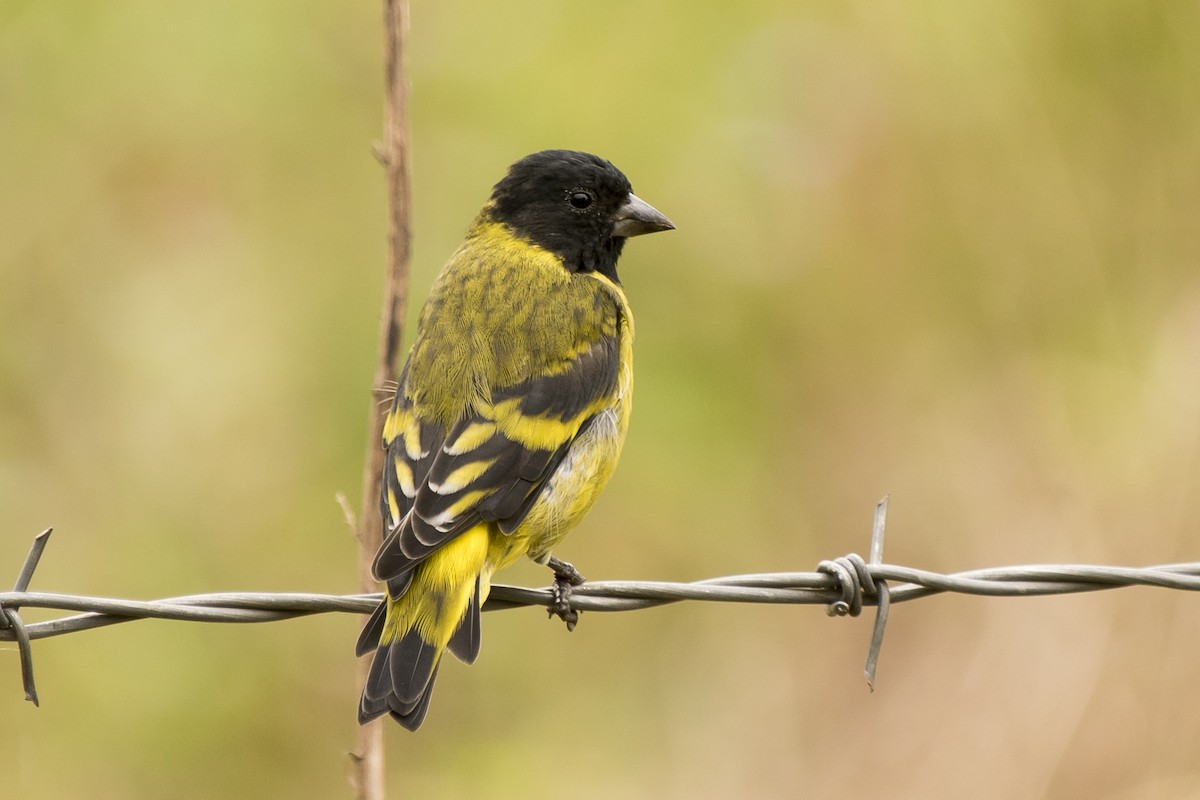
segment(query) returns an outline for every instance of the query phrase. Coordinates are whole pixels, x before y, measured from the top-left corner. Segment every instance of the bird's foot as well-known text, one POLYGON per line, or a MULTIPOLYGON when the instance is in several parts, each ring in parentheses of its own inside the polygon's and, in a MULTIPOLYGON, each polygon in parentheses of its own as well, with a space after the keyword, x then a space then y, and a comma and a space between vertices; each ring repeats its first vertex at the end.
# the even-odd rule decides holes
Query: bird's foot
POLYGON ((572 564, 550 556, 547 565, 554 571, 553 602, 549 610, 549 616, 557 616, 565 622, 568 630, 573 630, 578 622, 579 612, 571 608, 570 601, 573 587, 583 584, 585 579, 572 564))

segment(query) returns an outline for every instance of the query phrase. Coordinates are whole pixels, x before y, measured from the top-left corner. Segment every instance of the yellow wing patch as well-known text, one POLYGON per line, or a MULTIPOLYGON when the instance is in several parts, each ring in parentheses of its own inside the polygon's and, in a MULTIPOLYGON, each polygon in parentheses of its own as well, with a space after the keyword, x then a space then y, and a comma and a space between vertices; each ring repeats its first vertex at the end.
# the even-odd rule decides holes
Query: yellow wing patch
POLYGON ((392 459, 397 482, 403 493, 407 498, 411 499, 415 497, 416 493, 416 489, 413 472, 409 462, 398 456, 392 459))
POLYGON ((455 469, 443 480, 439 482, 429 481, 429 488, 437 494, 448 495, 461 491, 479 478, 496 462, 497 458, 490 458, 468 463, 455 469))
POLYGON ((394 491, 391 487, 385 487, 390 519, 391 523, 390 527, 394 527, 399 524, 401 517, 400 507, 394 491))
POLYGON ((494 489, 479 489, 467 492, 438 514, 425 522, 437 529, 447 528, 471 509, 482 499, 494 493, 494 489))
POLYGON ((520 409, 523 399, 518 397, 496 404, 491 411, 498 428, 506 437, 529 449, 546 450, 556 450, 572 439, 584 421, 607 404, 608 398, 603 398, 601 402, 592 404, 573 416, 564 419, 554 416, 523 414, 520 409))
POLYGON ((496 431, 496 426, 489 422, 472 422, 451 442, 447 443, 443 449, 448 455, 460 455, 473 451, 492 438, 496 431))
POLYGON ((398 438, 402 439, 405 452, 409 459, 415 461, 423 458, 429 453, 422 448, 421 437, 421 426, 411 406, 397 404, 389 414, 385 420, 383 432, 384 446, 389 446, 398 438))

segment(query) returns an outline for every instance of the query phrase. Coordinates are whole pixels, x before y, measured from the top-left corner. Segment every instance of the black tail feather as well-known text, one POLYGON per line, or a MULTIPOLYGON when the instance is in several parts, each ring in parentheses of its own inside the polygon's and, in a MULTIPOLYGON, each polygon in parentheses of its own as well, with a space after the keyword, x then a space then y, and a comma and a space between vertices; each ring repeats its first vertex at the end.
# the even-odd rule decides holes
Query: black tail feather
POLYGON ((435 646, 426 642, 414 626, 402 638, 389 644, 389 670, 391 686, 391 697, 407 708, 420 700, 431 680, 437 664, 439 654, 435 646))
MULTIPOLYGON (((422 722, 426 714, 439 659, 437 648, 422 639, 414 627, 400 639, 378 647, 366 679, 358 711, 358 719, 361 724, 388 713, 409 730, 415 730, 422 722)), ((372 617, 359 640, 360 648, 377 644, 385 613, 377 611, 372 617)))
POLYGON ((446 648, 460 660, 468 665, 474 662, 479 653, 481 644, 480 603, 480 581, 477 577, 474 591, 465 614, 450 640, 446 648))
POLYGON ((357 641, 355 651, 357 656, 361 657, 377 649, 386 619, 387 604, 385 600, 378 605, 363 628, 357 641))
POLYGON ((390 709, 390 716, 402 726, 408 730, 415 731, 420 727, 427 713, 437 672, 436 665, 420 697, 412 705, 405 705, 398 709, 390 709))
POLYGON ((390 649, 385 647, 378 650, 375 654, 364 685, 358 713, 358 722, 363 724, 388 712, 388 702, 391 692, 391 683, 389 666, 390 656, 390 649))
MULTIPOLYGON (((421 725, 428 710, 434 680, 439 666, 441 651, 439 647, 424 640, 415 624, 393 641, 383 642, 384 635, 389 632, 387 622, 389 608, 398 596, 392 593, 389 580, 389 595, 392 599, 383 601, 371 614, 356 643, 356 653, 361 656, 374 651, 374 658, 368 671, 358 710, 358 720, 362 724, 389 713, 404 728, 415 730, 421 725)), ((481 643, 481 579, 477 577, 466 609, 445 648, 469 665, 478 657, 481 643)), ((412 577, 410 573, 398 579, 402 595, 412 577)))
MULTIPOLYGON (((403 703, 395 694, 376 698, 369 697, 365 691, 360 701, 358 720, 360 724, 364 724, 385 714, 389 715, 407 730, 416 731, 423 722, 428 710, 437 671, 436 667, 420 696, 413 703, 403 703)), ((378 659, 386 664, 387 650, 380 652, 378 659)))

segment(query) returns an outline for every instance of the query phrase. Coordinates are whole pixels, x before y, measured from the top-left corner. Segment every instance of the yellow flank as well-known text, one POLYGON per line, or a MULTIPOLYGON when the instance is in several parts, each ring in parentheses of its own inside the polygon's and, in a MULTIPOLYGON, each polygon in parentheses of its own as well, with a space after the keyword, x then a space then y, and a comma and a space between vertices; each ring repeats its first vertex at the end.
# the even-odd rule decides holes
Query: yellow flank
POLYGON ((492 526, 486 566, 483 574, 481 602, 486 598, 491 575, 525 556, 544 564, 553 549, 592 507, 613 473, 624 442, 630 407, 630 393, 626 390, 615 408, 602 414, 572 447, 559 469, 551 476, 525 520, 515 531, 507 535, 492 526))
POLYGON ((385 624, 380 640, 384 644, 397 640, 414 627, 424 641, 441 650, 446 646, 466 611, 475 587, 476 578, 484 568, 489 542, 489 525, 481 524, 467 531, 435 552, 417 568, 412 585, 400 603, 389 603, 385 624))
POLYGON ((590 509, 611 477, 622 449, 627 428, 620 420, 628 418, 628 393, 622 409, 602 414, 573 446, 564 463, 550 480, 524 522, 513 535, 525 540, 520 551, 537 562, 544 563, 553 549, 590 509))

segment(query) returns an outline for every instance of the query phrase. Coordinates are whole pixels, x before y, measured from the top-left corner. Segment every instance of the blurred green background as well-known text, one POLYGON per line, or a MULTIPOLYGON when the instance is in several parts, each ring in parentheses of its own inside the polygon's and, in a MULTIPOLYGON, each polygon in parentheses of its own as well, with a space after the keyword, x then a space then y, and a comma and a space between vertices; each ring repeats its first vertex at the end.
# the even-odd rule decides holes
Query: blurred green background
MULTIPOLYGON (((1133 565, 1200 559, 1195 509, 1200 499, 1200 10, 1194 2, 997 2, 490 3, 414 0, 409 58, 415 215, 412 320, 432 278, 506 166, 547 146, 592 150, 614 161, 680 230, 630 244, 621 271, 638 320, 636 412, 623 463, 603 500, 560 552, 591 578, 684 580, 751 571, 811 569, 820 559, 867 548, 873 502, 891 492, 888 561, 939 570, 1077 561, 1133 565)), ((385 255, 384 175, 370 152, 382 129, 381 13, 377 3, 2 1, 0 24, 0 584, 11 582, 36 531, 57 528, 32 589, 147 599, 216 590, 355 592, 355 549, 334 493, 357 499, 385 255)), ((874 695, 860 677, 870 621, 829 621, 819 608, 689 605, 618 615, 587 614, 573 635, 535 609, 487 615, 480 662, 443 668, 429 720, 418 735, 387 731, 391 797, 798 797, 844 793, 933 798, 1200 797, 1200 598, 1146 589, 1046 599, 935 598, 895 608, 874 695)), ((34 643, 42 709, 22 702, 15 647, 0 647, 0 794, 14 798, 345 797, 354 734, 356 617, 332 615, 249 628, 146 621, 34 643)), ((500 580, 544 586, 545 571, 522 564, 500 580)))

